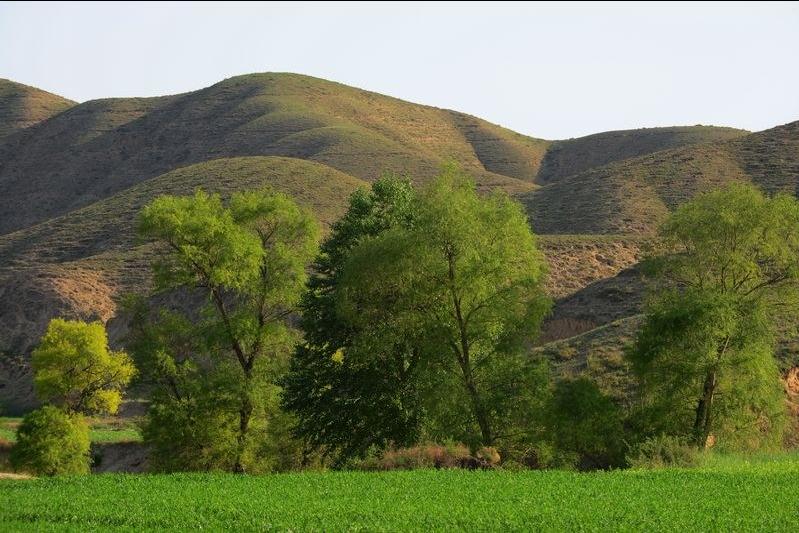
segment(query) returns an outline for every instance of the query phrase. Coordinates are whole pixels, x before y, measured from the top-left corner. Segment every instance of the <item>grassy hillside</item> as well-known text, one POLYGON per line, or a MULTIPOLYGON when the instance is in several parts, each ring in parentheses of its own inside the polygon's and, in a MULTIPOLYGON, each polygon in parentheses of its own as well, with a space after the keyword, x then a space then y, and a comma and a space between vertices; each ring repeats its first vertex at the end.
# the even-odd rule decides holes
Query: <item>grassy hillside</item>
POLYGON ((605 132, 574 139, 558 141, 551 144, 541 164, 536 179, 537 183, 546 184, 594 168, 606 165, 610 163, 669 149, 696 144, 742 137, 750 132, 740 129, 698 125, 694 126, 648 128, 605 132))
POLYGON ((509 176, 531 182, 535 180, 541 169, 541 164, 553 142, 534 138, 528 137, 465 114, 452 111, 450 113, 456 127, 470 144, 477 158, 485 169, 498 174, 509 176))
MULTIPOLYGON (((134 230, 136 217, 142 206, 160 194, 191 194, 197 187, 226 196, 235 191, 269 187, 290 195, 307 208, 326 226, 343 214, 349 195, 365 182, 319 163, 279 157, 242 157, 215 160, 182 168, 143 182, 120 193, 46 222, 0 237, 0 334, 0 402, 15 413, 34 404, 30 375, 24 358, 15 357, 30 351, 52 317, 109 320, 115 316, 121 295, 145 291, 149 287, 151 247, 137 242, 134 230)), ((123 324, 111 329, 111 336, 115 341, 123 324)))
POLYGON ((523 200, 551 268, 546 288, 557 302, 543 329, 542 343, 583 335, 640 312, 641 284, 634 267, 649 235, 672 208, 699 191, 734 179, 754 181, 770 191, 796 192, 799 187, 799 122, 753 134, 734 129, 699 126, 620 131, 555 142, 528 137, 463 113, 415 104, 312 77, 275 73, 238 76, 194 92, 165 97, 103 99, 77 105, 43 91, 5 81, 0 82, 0 271, 0 400, 30 402, 30 377, 24 357, 53 316, 109 321, 112 339, 125 327, 115 320, 120 295, 148 288, 151 248, 136 241, 133 229, 137 211, 159 194, 189 194, 198 187, 224 194, 269 185, 296 198, 328 226, 343 213, 349 193, 388 170, 407 174, 422 183, 435 174, 443 161, 454 159, 475 176, 481 190, 502 189, 523 200))
POLYGON ((329 225, 343 213, 349 195, 365 182, 317 163, 279 157, 247 157, 216 160, 179 169, 144 182, 123 192, 63 216, 0 238, 0 295, 5 303, 0 308, 0 349, 12 353, 26 352, 42 332, 49 318, 56 316, 109 319, 115 314, 117 297, 123 293, 146 289, 149 278, 149 246, 137 243, 134 231, 136 216, 141 207, 160 194, 190 194, 198 187, 227 196, 234 191, 268 186, 288 194, 312 211, 324 224, 329 225))
POLYGON ((291 74, 256 74, 232 78, 198 91, 172 97, 97 100, 82 104, 0 145, 0 188, 11 193, 0 198, 0 234, 20 229, 89 204, 175 168, 217 158, 264 155, 292 157, 319 162, 362 179, 373 180, 385 170, 405 172, 421 181, 433 175, 444 160, 454 159, 475 174, 481 186, 519 192, 532 188, 525 180, 537 169, 532 162, 544 156, 541 143, 476 119, 440 109, 415 104, 315 78, 291 74), (505 176, 489 169, 507 171, 505 176))
POLYGON ((454 159, 475 175, 481 188, 501 188, 515 194, 532 190, 532 182, 548 183, 567 174, 623 158, 675 146, 741 135, 739 130, 705 127, 669 128, 606 133, 557 143, 527 137, 466 114, 412 103, 320 79, 294 74, 267 73, 234 77, 199 91, 169 97, 108 99, 81 103, 45 122, 32 126, 0 143, 0 187, 13 193, 0 197, 0 234, 26 227, 103 199, 142 181, 180 167, 212 159, 243 156, 284 156, 316 161, 370 182, 385 170, 407 173, 421 182, 433 175, 443 161, 454 159))
POLYGON ((624 354, 625 349, 634 342, 635 335, 642 321, 642 315, 636 315, 605 324, 575 336, 551 342, 535 348, 535 352, 546 355, 552 363, 555 376, 566 378, 574 378, 585 375, 595 381, 602 391, 621 404, 627 404, 635 386, 635 382, 624 354))
POLYGON ((799 186, 799 121, 734 139, 689 146, 616 162, 557 180, 526 195, 524 199, 531 214, 534 228, 540 233, 643 234, 652 233, 670 210, 699 192, 736 180, 755 182, 769 193, 780 191, 796 194, 799 186))
POLYGON ((239 157, 218 159, 180 168, 151 179, 63 216, 54 218, 40 224, 0 237, 0 264, 15 268, 77 260, 105 252, 125 251, 135 244, 134 235, 135 220, 140 209, 151 200, 161 194, 184 195, 200 188, 226 196, 235 191, 267 187, 286 193, 310 209, 323 224, 329 225, 342 214, 349 196, 356 188, 368 185, 359 179, 320 164, 297 159, 277 157, 239 157))
POLYGON ((29 127, 56 115, 75 105, 72 101, 36 88, 4 79, 0 79, 0 140, 14 133, 29 127))

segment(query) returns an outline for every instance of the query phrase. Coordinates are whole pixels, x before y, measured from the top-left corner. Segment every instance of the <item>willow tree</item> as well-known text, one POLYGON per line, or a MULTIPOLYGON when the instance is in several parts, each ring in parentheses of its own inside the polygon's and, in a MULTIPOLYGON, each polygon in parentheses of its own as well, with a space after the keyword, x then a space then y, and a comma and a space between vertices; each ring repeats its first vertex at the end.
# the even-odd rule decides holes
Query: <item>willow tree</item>
MULTIPOLYGON (((254 415, 264 419, 266 398, 276 398, 276 380, 296 338, 286 320, 298 301, 307 277, 305 268, 317 248, 319 226, 312 216, 285 195, 268 191, 235 193, 225 206, 219 196, 198 191, 193 197, 161 196, 145 207, 140 215, 139 230, 143 237, 161 244, 159 257, 155 264, 156 284, 160 290, 188 289, 205 296, 207 305, 202 314, 202 327, 191 329, 194 346, 179 361, 167 347, 152 346, 151 354, 161 359, 162 367, 176 370, 175 376, 191 374, 192 368, 209 367, 218 372, 201 383, 183 378, 195 389, 218 388, 213 403, 223 407, 229 405, 237 419, 232 470, 245 471, 251 454, 251 427, 254 415)), ((178 402, 180 391, 167 389, 178 402)), ((185 333, 187 321, 178 321, 180 328, 185 333)))
POLYGON ((545 263, 521 206, 500 192, 481 198, 471 180, 455 167, 449 167, 420 194, 414 225, 394 227, 354 247, 341 271, 337 303, 338 314, 360 331, 349 350, 354 358, 402 343, 413 347, 425 371, 421 377, 427 390, 432 392, 428 409, 438 411, 427 427, 430 436, 455 438, 476 445, 493 445, 519 429, 513 425, 527 411, 521 396, 536 386, 530 357, 522 351, 524 340, 535 335, 549 304, 542 290, 545 263))
POLYGON ((724 189, 702 194, 679 207, 660 229, 660 251, 647 262, 654 280, 643 326, 630 356, 641 381, 645 402, 653 417, 652 428, 692 438, 697 445, 704 446, 712 433, 726 445, 752 447, 779 439, 784 406, 775 353, 776 325, 795 309, 799 276, 799 203, 791 196, 781 194, 768 199, 753 185, 733 184, 724 189))

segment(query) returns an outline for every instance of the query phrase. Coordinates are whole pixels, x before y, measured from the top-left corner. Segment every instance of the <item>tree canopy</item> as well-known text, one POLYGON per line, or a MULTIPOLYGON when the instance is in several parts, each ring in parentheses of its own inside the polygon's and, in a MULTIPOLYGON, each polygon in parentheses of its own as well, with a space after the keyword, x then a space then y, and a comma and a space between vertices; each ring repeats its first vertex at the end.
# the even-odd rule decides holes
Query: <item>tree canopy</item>
POLYGON ((57 318, 51 321, 37 348, 33 351, 32 362, 35 389, 41 400, 77 413, 116 413, 121 402, 123 390, 137 372, 131 360, 125 352, 109 350, 105 327, 99 322, 88 323, 57 318))
POLYGON ((343 458, 363 454, 373 446, 380 448, 389 443, 401 446, 413 444, 419 436, 422 415, 418 398, 413 350, 407 343, 399 342, 361 358, 351 357, 350 349, 363 328, 358 325, 345 322, 336 310, 341 270, 353 249, 366 239, 376 236, 394 227, 411 227, 416 217, 416 193, 408 180, 387 174, 374 183, 370 189, 359 189, 351 195, 347 212, 333 227, 313 265, 312 274, 300 305, 304 342, 299 344, 291 361, 290 370, 284 379, 283 404, 297 416, 296 433, 312 446, 324 447, 343 458))
POLYGON ((151 412, 151 430, 145 434, 161 439, 155 448, 176 457, 197 457, 190 450, 208 444, 220 459, 207 462, 206 468, 229 468, 239 471, 255 467, 268 430, 265 426, 276 417, 278 388, 276 380, 285 366, 296 336, 286 320, 298 301, 307 277, 305 267, 316 252, 320 229, 314 218, 286 195, 267 190, 234 193, 226 204, 219 196, 197 191, 193 197, 160 196, 142 210, 138 230, 144 238, 160 243, 158 260, 154 264, 157 286, 162 291, 182 290, 207 298, 208 304, 198 318, 164 311, 154 321, 144 313, 138 314, 146 322, 136 331, 132 342, 139 357, 149 360, 148 365, 167 370, 159 378, 162 388, 151 412), (155 429, 165 421, 193 423, 193 427, 180 426, 171 435, 155 429), (251 439, 251 424, 255 423, 258 438, 251 439), (211 431, 205 422, 212 421, 219 426, 211 431), (235 436, 235 444, 219 435, 235 436), (212 437, 196 440, 197 433, 212 437))
POLYGON ((752 185, 734 184, 723 189, 703 194, 679 207, 662 227, 660 253, 649 260, 648 267, 654 279, 644 325, 631 352, 632 365, 641 379, 644 396, 650 410, 652 429, 689 436, 699 445, 705 445, 710 435, 726 444, 751 447, 779 439, 784 408, 778 369, 774 356, 775 325, 792 313, 797 302, 799 273, 799 203, 787 194, 768 198, 752 185))
POLYGON ((437 415, 428 417, 426 429, 433 438, 453 438, 475 445, 492 445, 517 429, 515 417, 525 415, 524 395, 536 389, 540 367, 521 351, 524 340, 534 337, 549 304, 541 288, 546 266, 521 206, 499 192, 483 198, 477 194, 473 182, 456 167, 447 167, 420 195, 413 225, 393 227, 355 246, 342 269, 335 312, 359 331, 343 358, 363 359, 397 345, 406 345, 411 358, 401 363, 407 368, 423 367, 419 380, 426 392, 426 410, 437 415))

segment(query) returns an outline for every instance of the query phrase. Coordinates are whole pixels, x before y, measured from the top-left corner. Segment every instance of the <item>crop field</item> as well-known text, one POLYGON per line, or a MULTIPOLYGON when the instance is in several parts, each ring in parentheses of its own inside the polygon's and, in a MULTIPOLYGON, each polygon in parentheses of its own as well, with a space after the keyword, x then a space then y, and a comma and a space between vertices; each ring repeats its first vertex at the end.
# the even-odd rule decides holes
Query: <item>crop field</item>
POLYGON ((125 529, 130 530, 178 529, 289 530, 358 530, 381 531, 517 530, 756 531, 799 531, 799 462, 782 460, 753 463, 737 462, 712 464, 712 469, 598 472, 589 474, 560 471, 488 471, 430 470, 375 473, 349 472, 281 474, 254 477, 224 474, 136 475, 111 474, 79 477, 23 480, 0 480, 0 531, 125 529))

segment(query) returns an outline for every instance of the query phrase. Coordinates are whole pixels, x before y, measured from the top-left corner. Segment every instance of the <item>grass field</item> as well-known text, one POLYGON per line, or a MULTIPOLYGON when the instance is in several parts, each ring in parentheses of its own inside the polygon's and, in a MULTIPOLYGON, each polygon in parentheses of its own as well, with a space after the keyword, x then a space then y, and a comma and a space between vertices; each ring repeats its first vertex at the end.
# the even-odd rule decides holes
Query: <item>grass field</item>
MULTIPOLYGON (((90 419, 90 437, 92 442, 99 443, 136 442, 141 441, 141 436, 138 430, 129 423, 121 423, 117 421, 90 419)), ((15 442, 16 438, 16 429, 23 419, 14 417, 0 417, 0 440, 5 440, 11 442, 15 442)))
POLYGON ((173 529, 294 530, 445 531, 463 529, 473 530, 654 531, 799 531, 799 462, 793 459, 777 461, 719 461, 711 469, 603 472, 586 474, 568 472, 431 471, 372 473, 347 472, 286 474, 252 477, 229 475, 102 475, 67 478, 0 481, 0 531, 120 529, 133 530, 173 529))

